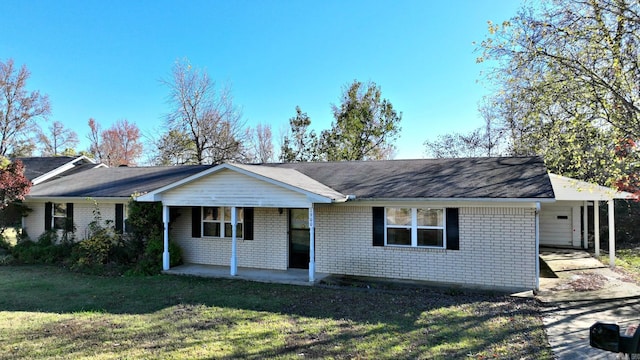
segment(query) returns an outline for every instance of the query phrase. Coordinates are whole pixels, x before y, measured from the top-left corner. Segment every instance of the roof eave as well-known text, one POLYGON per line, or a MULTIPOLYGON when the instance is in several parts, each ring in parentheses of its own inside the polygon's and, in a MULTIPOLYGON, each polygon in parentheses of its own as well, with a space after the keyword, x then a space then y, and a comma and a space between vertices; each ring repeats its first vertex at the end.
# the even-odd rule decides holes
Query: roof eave
POLYGON ((524 203, 539 202, 543 203, 556 202, 555 198, 548 197, 546 198, 358 198, 353 200, 349 200, 349 202, 354 202, 358 201, 367 202, 421 202, 427 201, 438 202, 486 202, 509 203, 517 202, 518 203, 524 203))
POLYGON ((90 201, 94 200, 109 201, 120 201, 125 200, 127 201, 132 198, 129 196, 91 196, 65 196, 61 195, 55 196, 39 196, 27 195, 25 197, 25 201, 42 201, 59 202, 90 201))

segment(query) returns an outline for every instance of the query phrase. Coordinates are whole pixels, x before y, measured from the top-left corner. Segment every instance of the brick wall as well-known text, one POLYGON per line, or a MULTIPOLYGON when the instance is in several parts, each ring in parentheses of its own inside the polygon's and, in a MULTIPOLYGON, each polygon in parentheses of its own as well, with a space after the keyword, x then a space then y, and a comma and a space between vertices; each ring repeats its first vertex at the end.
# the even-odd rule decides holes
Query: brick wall
MULTIPOLYGON (((76 228, 74 236, 77 241, 84 240, 88 235, 88 224, 94 220, 94 216, 93 212, 96 207, 93 201, 87 201, 85 202, 75 202, 73 212, 73 222, 76 228)), ((25 229, 30 238, 35 241, 45 230, 45 203, 37 203, 27 203, 27 206, 32 210, 24 220, 25 229)), ((114 221, 115 217, 115 203, 98 203, 102 219, 114 221)), ((113 222, 110 226, 114 226, 113 222)))
POLYGON ((516 289, 532 289, 536 286, 535 227, 535 209, 517 208, 460 208, 460 250, 425 249, 396 247, 372 247, 372 212, 370 207, 354 207, 318 206, 316 214, 316 268, 318 272, 340 274, 418 280, 495 288, 516 289))
MULTIPOLYGON (((254 240, 237 240, 237 254, 238 266, 245 267, 286 270, 288 266, 288 223, 286 211, 279 215, 277 208, 254 208, 254 240)), ((231 238, 217 238, 209 237, 191 238, 191 208, 177 208, 180 215, 171 225, 171 237, 182 249, 184 262, 192 263, 229 266, 231 255, 231 238)))
MULTIPOLYGON (((536 286, 535 227, 535 208, 460 208, 460 250, 427 249, 396 247, 372 247, 372 207, 346 207, 325 205, 316 207, 316 271, 324 273, 392 278, 506 289, 532 289, 536 286)), ((287 211, 280 215, 276 208, 255 208, 254 240, 238 240, 238 266, 271 269, 287 269, 288 263, 287 211)), ((230 262, 231 240, 215 238, 191 238, 191 208, 179 208, 181 216, 172 225, 171 236, 182 248, 185 262, 228 266, 230 262)))

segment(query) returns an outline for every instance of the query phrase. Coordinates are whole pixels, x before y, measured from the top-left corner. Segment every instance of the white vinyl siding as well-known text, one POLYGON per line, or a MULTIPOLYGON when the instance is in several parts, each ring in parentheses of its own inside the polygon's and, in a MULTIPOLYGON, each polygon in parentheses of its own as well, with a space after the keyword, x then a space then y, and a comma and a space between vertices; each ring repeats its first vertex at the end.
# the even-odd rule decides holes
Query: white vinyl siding
POLYGON ((245 207, 308 208, 311 203, 307 196, 286 188, 230 170, 223 170, 212 175, 203 177, 192 182, 163 193, 163 204, 171 206, 230 206, 245 207))

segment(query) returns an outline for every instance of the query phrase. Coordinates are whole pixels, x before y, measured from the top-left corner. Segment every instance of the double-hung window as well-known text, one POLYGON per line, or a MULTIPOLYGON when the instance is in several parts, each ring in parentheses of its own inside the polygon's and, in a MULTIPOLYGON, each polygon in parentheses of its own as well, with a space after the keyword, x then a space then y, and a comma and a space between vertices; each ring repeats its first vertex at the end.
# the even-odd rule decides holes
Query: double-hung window
MULTIPOLYGON (((232 238, 231 207, 203 207, 202 212, 202 233, 204 236, 226 238, 232 238)), ((236 230, 236 234, 237 238, 243 238, 243 231, 244 213, 243 208, 236 208, 237 215, 236 218, 237 223, 236 230)))
POLYGON ((385 241, 386 245, 395 246, 430 247, 444 248, 446 236, 445 231, 445 211, 441 208, 417 208, 389 207, 385 209, 385 241))
POLYGON ((67 228, 67 203, 53 203, 52 208, 52 213, 53 229, 59 230, 63 230, 67 228))

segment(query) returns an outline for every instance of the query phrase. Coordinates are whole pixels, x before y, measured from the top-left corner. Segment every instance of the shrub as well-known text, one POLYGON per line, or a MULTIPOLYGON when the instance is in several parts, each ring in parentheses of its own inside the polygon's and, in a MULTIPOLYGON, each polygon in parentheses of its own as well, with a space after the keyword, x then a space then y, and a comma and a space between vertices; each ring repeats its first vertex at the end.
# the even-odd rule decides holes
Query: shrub
POLYGON ((79 270, 89 270, 94 273, 101 273, 105 265, 111 263, 115 263, 113 254, 118 253, 117 248, 121 247, 121 236, 115 232, 111 225, 112 221, 103 221, 98 204, 96 203, 93 211, 94 219, 88 226, 88 238, 78 243, 74 250, 71 258, 72 268, 79 270))
POLYGON ((41 235, 36 242, 22 238, 12 249, 12 254, 17 262, 27 264, 62 264, 71 254, 73 247, 72 243, 65 241, 59 241, 57 232, 54 230, 49 230, 41 235))
MULTIPOLYGON (((152 275, 160 273, 162 270, 164 245, 163 242, 163 237, 159 236, 155 236, 148 240, 142 257, 138 261, 135 267, 128 272, 128 274, 142 275, 152 275)), ((182 249, 174 242, 169 240, 170 266, 172 267, 182 264, 182 249)))
POLYGON ((0 234, 0 249, 9 250, 11 249, 11 245, 10 243, 1 232, 0 234))

